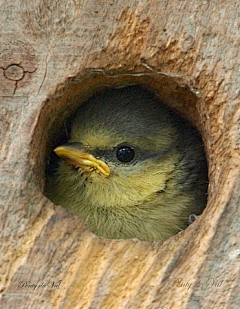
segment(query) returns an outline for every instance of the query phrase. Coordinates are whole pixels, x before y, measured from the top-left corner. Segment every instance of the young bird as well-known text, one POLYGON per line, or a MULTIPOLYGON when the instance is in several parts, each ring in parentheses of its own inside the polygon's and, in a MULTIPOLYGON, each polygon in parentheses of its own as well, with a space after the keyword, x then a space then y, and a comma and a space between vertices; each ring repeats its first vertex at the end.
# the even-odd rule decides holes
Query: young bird
POLYGON ((84 220, 90 230, 97 235, 106 238, 135 238, 148 241, 165 240, 186 227, 190 214, 200 214, 206 204, 207 170, 203 145, 198 133, 190 124, 168 108, 151 93, 138 86, 129 86, 125 88, 108 90, 94 96, 87 102, 81 105, 77 111, 72 124, 70 138, 67 144, 59 146, 53 150, 61 160, 54 174, 48 176, 46 194, 56 205, 60 205, 84 220))

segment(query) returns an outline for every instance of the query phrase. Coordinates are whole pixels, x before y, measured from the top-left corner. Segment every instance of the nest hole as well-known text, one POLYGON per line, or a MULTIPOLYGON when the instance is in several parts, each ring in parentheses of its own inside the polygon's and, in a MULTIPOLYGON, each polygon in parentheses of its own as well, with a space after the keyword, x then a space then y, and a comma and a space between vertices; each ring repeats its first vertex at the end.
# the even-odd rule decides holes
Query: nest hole
POLYGON ((202 134, 204 130, 197 108, 198 97, 182 80, 178 80, 171 77, 161 76, 155 74, 139 76, 135 76, 123 75, 119 77, 99 73, 89 74, 84 78, 73 78, 67 81, 64 85, 60 85, 53 97, 48 99, 45 103, 40 116, 35 136, 34 145, 38 146, 38 154, 33 152, 34 159, 36 163, 37 174, 42 180, 40 184, 41 189, 46 196, 45 185, 46 178, 49 174, 53 173, 56 168, 53 163, 57 157, 52 150, 58 146, 67 143, 71 132, 71 125, 77 109, 85 102, 95 94, 101 93, 108 90, 122 88, 133 85, 143 88, 152 93, 161 101, 179 115, 184 118, 202 134), (40 156, 39 153, 39 142, 41 140, 40 156))

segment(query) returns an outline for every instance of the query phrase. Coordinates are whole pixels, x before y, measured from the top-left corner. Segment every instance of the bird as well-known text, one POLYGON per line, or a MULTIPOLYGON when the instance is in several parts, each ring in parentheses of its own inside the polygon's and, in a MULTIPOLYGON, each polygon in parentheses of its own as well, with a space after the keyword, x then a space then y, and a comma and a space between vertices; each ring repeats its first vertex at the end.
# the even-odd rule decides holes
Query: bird
POLYGON ((99 237, 111 239, 123 239, 136 238, 142 241, 164 241, 188 226, 190 216, 198 217, 206 206, 207 194, 207 164, 202 139, 196 128, 175 111, 171 109, 151 91, 142 85, 129 85, 124 87, 107 89, 95 93, 85 102, 80 104, 72 119, 68 142, 54 147, 53 151, 58 161, 53 172, 47 175, 46 188, 46 196, 56 205, 64 207, 72 214, 82 218, 89 230, 99 237))

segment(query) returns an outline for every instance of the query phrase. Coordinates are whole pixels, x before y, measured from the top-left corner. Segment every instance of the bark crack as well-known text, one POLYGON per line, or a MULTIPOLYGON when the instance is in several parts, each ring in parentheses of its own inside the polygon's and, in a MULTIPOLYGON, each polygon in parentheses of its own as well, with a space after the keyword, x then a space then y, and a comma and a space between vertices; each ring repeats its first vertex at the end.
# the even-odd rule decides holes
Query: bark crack
POLYGON ((44 75, 42 81, 38 90, 38 94, 39 94, 42 88, 47 75, 48 69, 48 60, 49 54, 47 54, 47 55, 44 62, 45 62, 45 70, 44 75))

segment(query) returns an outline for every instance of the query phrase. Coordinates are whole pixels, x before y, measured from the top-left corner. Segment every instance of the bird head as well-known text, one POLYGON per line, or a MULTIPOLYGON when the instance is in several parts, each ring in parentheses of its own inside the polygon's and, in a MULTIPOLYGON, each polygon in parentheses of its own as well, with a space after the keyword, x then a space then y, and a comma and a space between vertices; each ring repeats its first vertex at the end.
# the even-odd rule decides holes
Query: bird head
POLYGON ((113 89, 95 95, 79 107, 73 119, 68 143, 55 148, 54 151, 61 160, 56 172, 47 181, 47 195, 54 203, 65 207, 71 212, 84 219, 89 228, 97 235, 108 238, 129 238, 136 237, 142 240, 151 240, 166 239, 186 226, 188 217, 192 213, 200 213, 206 202, 206 185, 207 177, 205 159, 202 142, 196 130, 182 118, 174 113, 151 93, 138 86, 131 86, 121 89, 113 89))
POLYGON ((155 99, 153 95, 141 88, 132 86, 127 88, 112 90, 94 96, 79 108, 72 123, 71 136, 67 144, 58 146, 54 151, 63 160, 58 172, 61 176, 62 183, 66 182, 66 188, 71 187, 75 197, 79 194, 79 199, 86 197, 88 203, 100 205, 104 207, 123 207, 136 205, 152 197, 155 193, 166 190, 166 184, 172 176, 180 155, 175 150, 175 146, 178 139, 177 131, 172 119, 171 111, 155 99))

